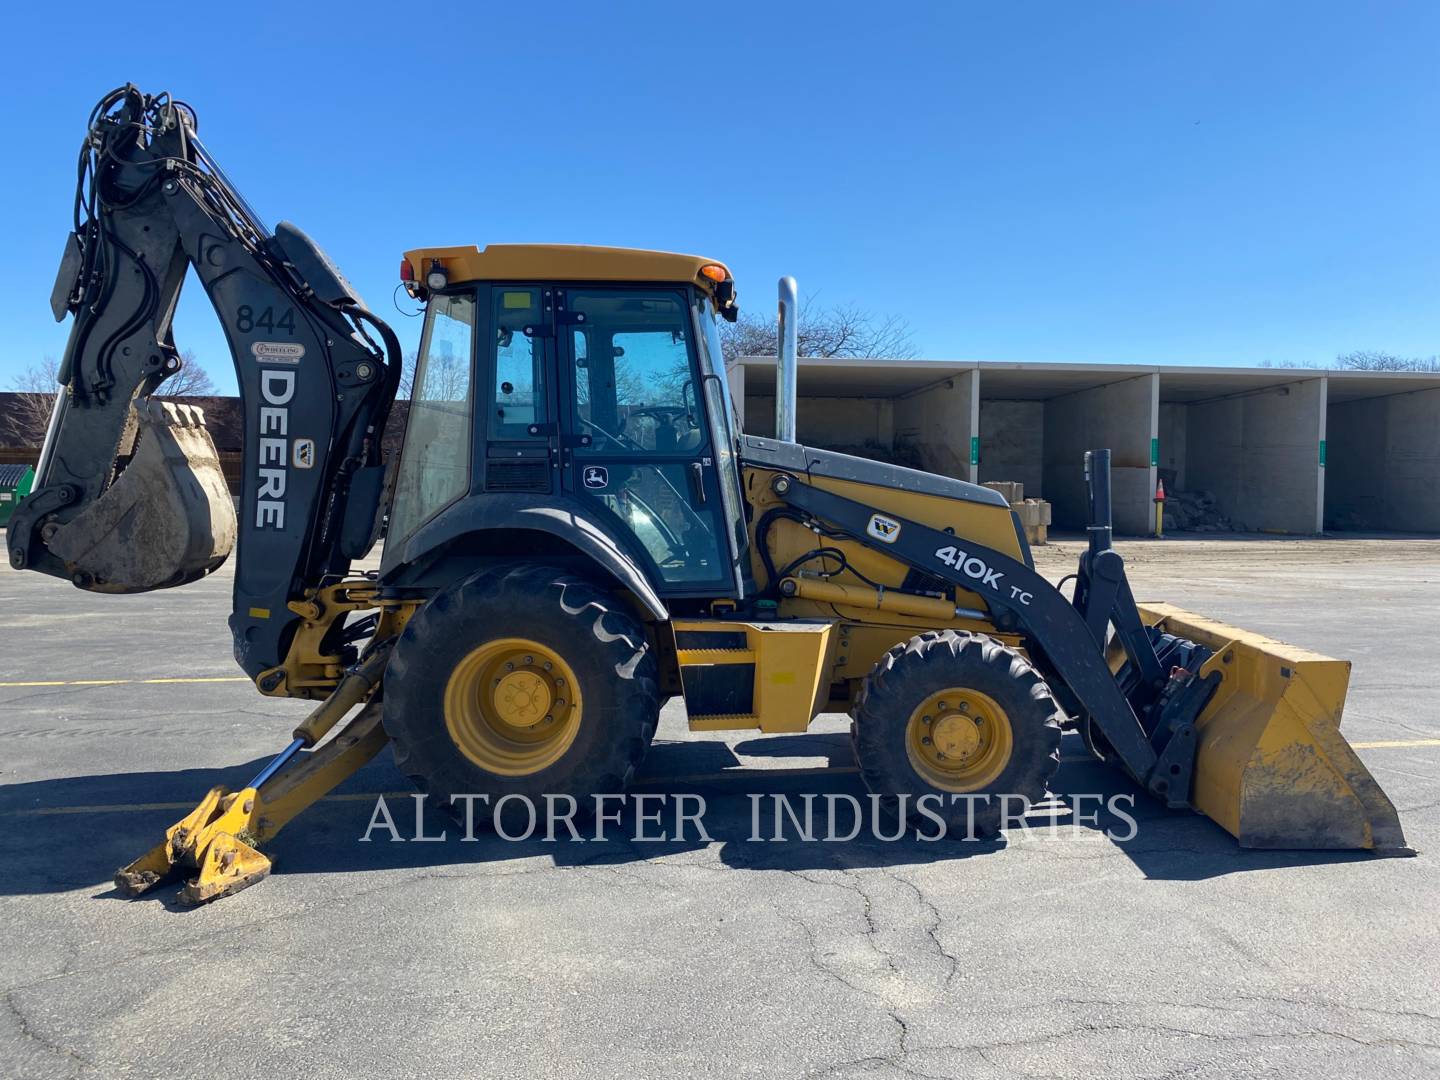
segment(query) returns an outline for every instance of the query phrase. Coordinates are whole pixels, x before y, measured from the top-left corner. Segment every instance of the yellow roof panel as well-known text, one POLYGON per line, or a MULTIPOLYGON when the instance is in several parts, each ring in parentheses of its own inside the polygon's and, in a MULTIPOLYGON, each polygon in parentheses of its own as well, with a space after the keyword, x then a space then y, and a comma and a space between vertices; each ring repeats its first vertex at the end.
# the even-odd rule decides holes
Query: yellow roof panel
POLYGON ((423 281, 435 260, 440 262, 452 283, 475 281, 560 281, 669 282, 697 284, 711 291, 715 283, 700 275, 701 267, 724 264, 705 257, 647 250, 594 246, 545 244, 493 244, 481 249, 474 246, 421 248, 404 253, 416 280, 423 281))

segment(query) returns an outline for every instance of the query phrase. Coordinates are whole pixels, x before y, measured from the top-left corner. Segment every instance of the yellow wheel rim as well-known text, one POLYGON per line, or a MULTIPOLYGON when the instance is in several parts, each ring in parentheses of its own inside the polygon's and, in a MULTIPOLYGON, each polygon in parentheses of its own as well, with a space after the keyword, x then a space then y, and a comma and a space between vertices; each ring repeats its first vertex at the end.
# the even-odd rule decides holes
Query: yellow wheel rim
POLYGON ((912 765, 926 782, 939 789, 956 793, 974 792, 985 788, 999 777, 1010 760, 1013 749, 1013 732, 1008 716, 993 698, 972 689, 952 688, 930 695, 911 714, 906 729, 907 753, 912 765))
POLYGON ((445 724, 453 742, 469 760, 491 773, 510 776, 527 776, 551 766, 570 748, 579 730, 582 712, 581 691, 572 669, 556 651, 527 638, 495 639, 474 649, 455 666, 444 691, 445 724))

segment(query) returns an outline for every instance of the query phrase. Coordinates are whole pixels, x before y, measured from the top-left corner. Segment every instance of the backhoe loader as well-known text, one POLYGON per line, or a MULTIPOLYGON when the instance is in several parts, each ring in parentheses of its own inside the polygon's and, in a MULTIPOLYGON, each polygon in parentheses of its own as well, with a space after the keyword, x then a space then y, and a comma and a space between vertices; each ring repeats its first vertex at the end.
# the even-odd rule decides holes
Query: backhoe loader
POLYGON ((1090 537, 1069 597, 1036 572, 1018 519, 998 493, 970 483, 796 444, 795 282, 781 280, 776 439, 740 432, 727 386, 717 321, 737 317, 736 283, 722 261, 653 251, 547 245, 420 247, 403 254, 400 282, 425 313, 399 461, 385 461, 380 440, 402 376, 400 344, 316 244, 291 223, 267 229, 206 151, 188 105, 126 85, 98 103, 83 144, 76 214, 51 301, 56 320, 74 319, 34 490, 16 511, 7 536, 11 565, 63 578, 90 592, 126 593, 184 585, 217 569, 235 548, 232 630, 235 660, 263 694, 317 702, 286 748, 243 790, 216 789, 115 880, 127 895, 187 873, 182 900, 201 903, 246 887, 270 871, 262 846, 287 822, 390 743, 397 766, 427 793, 586 797, 623 790, 645 757, 663 702, 681 695, 692 731, 803 732, 818 713, 849 712, 859 774, 884 807, 903 818, 923 795, 982 836, 1000 828, 998 794, 1040 799, 1057 765, 1063 727, 1161 803, 1204 813, 1249 847, 1404 849, 1396 811, 1338 730, 1350 665, 1163 605, 1137 605, 1111 537, 1108 450, 1086 454, 1090 537), (157 397, 181 362, 169 326, 184 275, 195 271, 232 349, 246 427, 237 516, 199 409, 157 397), (379 572, 351 572, 384 532, 379 572))

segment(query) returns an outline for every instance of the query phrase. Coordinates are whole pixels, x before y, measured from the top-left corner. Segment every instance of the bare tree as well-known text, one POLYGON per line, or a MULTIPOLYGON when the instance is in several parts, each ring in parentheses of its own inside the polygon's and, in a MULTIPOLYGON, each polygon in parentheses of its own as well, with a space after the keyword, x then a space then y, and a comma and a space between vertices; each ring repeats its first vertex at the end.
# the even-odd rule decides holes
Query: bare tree
POLYGON ((1431 372, 1440 371, 1440 356, 1433 356, 1426 358, 1406 358, 1378 351, 1365 351, 1361 350, 1337 356, 1337 365, 1342 368, 1353 370, 1431 372))
POLYGON ((26 446, 39 446, 43 440, 59 386, 57 381, 58 361, 48 356, 33 364, 11 380, 11 389, 16 392, 4 416, 4 435, 7 441, 26 446))
MULTIPOLYGON (((902 317, 893 314, 877 316, 850 304, 820 308, 811 297, 803 301, 797 322, 797 337, 800 356, 833 357, 863 357, 897 359, 913 358, 918 353, 910 326, 902 317)), ((775 355, 778 348, 778 321, 774 315, 766 317, 743 314, 735 323, 722 322, 720 327, 723 353, 727 365, 742 356, 775 355)))
POLYGON ((193 396, 206 396, 215 394, 216 388, 208 374, 198 362, 193 351, 186 349, 180 355, 182 365, 179 371, 167 377, 158 389, 159 396, 170 397, 193 396))
POLYGON ((404 357, 396 397, 400 400, 410 400, 413 393, 415 376, 418 363, 418 350, 411 349, 404 357))
MULTIPOLYGON (((37 446, 43 441, 57 392, 60 388, 58 380, 58 363, 54 357, 48 356, 33 364, 11 380, 10 387, 15 393, 3 419, 4 437, 18 444, 37 446)), ((169 397, 213 395, 216 389, 211 379, 195 358, 193 351, 187 350, 181 354, 182 365, 179 371, 167 378, 158 388, 160 396, 169 397)))

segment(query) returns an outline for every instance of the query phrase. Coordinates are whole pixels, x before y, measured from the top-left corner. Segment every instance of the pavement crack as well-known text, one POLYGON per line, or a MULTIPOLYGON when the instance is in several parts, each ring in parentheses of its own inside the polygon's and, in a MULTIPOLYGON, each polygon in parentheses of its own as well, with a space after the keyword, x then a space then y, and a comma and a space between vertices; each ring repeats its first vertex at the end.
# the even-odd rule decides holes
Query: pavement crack
POLYGON ((945 990, 949 991, 958 972, 958 958, 948 950, 940 939, 939 933, 943 922, 943 918, 938 908, 925 894, 921 887, 902 875, 892 870, 882 868, 882 873, 887 877, 909 888, 914 894, 918 902, 931 916, 931 920, 924 929, 935 950, 947 964, 947 971, 943 985, 945 990))
POLYGON ((859 878, 849 869, 836 867, 835 872, 840 874, 843 880, 834 880, 812 877, 799 870, 787 871, 790 875, 817 886, 842 889, 859 896, 862 906, 861 915, 865 925, 864 937, 868 946, 892 974, 901 975, 900 969, 893 956, 881 947, 876 938, 881 929, 874 917, 872 896, 859 884, 859 878))
POLYGON ((38 1032, 27 1015, 20 1007, 13 990, 4 992, 3 1001, 6 1009, 14 1017, 21 1035, 28 1040, 38 1045, 51 1054, 75 1064, 77 1071, 92 1070, 97 1068, 93 1063, 73 1049, 44 1036, 38 1032))

